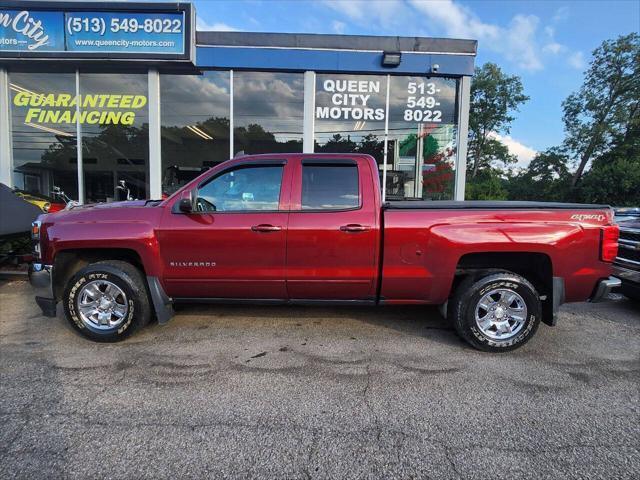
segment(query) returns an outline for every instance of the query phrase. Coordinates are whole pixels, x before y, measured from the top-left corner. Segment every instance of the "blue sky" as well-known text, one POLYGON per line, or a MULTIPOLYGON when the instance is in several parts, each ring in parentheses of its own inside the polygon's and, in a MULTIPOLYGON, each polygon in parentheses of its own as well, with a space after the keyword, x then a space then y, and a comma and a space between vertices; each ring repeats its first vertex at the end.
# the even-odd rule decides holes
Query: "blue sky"
POLYGON ((289 1, 267 0, 228 1, 222 0, 195 0, 199 29, 232 30, 268 32, 325 33, 473 38, 479 41, 478 65, 488 61, 497 63, 507 72, 521 77, 530 100, 520 111, 509 136, 503 139, 524 165, 539 150, 561 143, 563 136, 561 101, 581 85, 584 71, 593 51, 603 40, 640 30, 640 3, 636 0, 586 1, 470 1, 448 0, 341 0, 289 1))

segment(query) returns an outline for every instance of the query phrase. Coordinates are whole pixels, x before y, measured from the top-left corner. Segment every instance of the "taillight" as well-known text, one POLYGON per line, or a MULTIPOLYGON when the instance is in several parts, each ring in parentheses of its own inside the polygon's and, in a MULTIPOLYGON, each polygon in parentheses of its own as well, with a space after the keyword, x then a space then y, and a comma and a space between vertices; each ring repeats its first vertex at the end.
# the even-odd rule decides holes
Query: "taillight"
POLYGON ((607 262, 613 262, 617 256, 618 251, 619 225, 612 225, 610 226, 606 226, 602 228, 601 241, 601 252, 600 256, 602 261, 607 262))

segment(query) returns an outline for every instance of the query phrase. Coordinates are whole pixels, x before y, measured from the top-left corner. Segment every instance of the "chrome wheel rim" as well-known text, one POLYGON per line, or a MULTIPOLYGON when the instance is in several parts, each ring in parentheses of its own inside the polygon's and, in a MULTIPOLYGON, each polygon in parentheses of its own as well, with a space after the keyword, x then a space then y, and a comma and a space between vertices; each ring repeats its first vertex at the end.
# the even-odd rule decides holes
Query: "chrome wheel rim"
POLYGON ((116 328, 123 323, 126 318, 128 311, 128 304, 127 297, 123 290, 112 282, 104 280, 94 280, 83 286, 78 295, 77 307, 80 318, 85 325, 90 328, 104 330, 116 328))
POLYGON ((503 288, 498 288, 490 291, 482 296, 477 304, 475 311, 475 318, 476 324, 482 334, 493 340, 506 340, 511 338, 518 334, 522 329, 526 321, 527 315, 527 308, 524 299, 516 292, 512 290, 503 288))

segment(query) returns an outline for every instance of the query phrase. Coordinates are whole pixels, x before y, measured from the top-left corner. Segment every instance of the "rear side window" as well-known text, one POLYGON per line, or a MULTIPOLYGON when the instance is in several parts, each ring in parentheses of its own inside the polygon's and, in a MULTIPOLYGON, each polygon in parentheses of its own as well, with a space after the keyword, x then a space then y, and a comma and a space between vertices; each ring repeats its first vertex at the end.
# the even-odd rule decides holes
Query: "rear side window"
POLYGON ((302 167, 302 199, 301 206, 303 210, 340 210, 356 208, 360 205, 359 193, 358 170, 356 164, 307 164, 302 167))

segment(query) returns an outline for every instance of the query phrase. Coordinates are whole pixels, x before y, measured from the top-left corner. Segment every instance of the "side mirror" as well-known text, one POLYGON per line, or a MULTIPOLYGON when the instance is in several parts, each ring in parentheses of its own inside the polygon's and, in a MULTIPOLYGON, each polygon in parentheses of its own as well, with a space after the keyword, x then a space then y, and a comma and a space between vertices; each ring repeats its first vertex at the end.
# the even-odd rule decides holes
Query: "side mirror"
POLYGON ((188 199, 184 198, 179 201, 178 207, 179 211, 183 212, 184 213, 192 213, 193 211, 193 203, 191 199, 190 198, 188 199))

